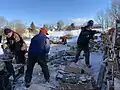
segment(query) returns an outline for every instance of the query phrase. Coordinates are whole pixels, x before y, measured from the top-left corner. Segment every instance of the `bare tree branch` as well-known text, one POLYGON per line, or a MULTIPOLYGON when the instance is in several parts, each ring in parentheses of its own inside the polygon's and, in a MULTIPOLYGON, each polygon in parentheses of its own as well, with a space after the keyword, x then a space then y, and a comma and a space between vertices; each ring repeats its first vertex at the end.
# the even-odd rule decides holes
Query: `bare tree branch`
POLYGON ((102 29, 104 28, 104 13, 105 12, 101 11, 97 13, 96 18, 96 22, 101 25, 102 29))
POLYGON ((7 23, 7 21, 4 17, 0 16, 0 28, 4 27, 7 23))
POLYGON ((120 5, 118 4, 112 4, 112 5, 111 9, 110 14, 114 19, 115 20, 120 19, 120 5))
POLYGON ((9 22, 8 26, 12 29, 14 30, 21 35, 23 35, 25 32, 26 28, 24 24, 19 20, 15 20, 10 22, 9 22))

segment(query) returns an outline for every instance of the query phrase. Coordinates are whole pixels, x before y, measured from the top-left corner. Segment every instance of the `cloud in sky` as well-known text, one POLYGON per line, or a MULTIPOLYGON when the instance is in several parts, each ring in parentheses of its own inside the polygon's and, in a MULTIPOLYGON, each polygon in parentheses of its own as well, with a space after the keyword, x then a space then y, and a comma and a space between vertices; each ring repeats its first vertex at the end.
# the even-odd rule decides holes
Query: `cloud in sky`
POLYGON ((86 24, 88 20, 94 20, 91 18, 73 18, 71 21, 77 25, 81 25, 86 24))

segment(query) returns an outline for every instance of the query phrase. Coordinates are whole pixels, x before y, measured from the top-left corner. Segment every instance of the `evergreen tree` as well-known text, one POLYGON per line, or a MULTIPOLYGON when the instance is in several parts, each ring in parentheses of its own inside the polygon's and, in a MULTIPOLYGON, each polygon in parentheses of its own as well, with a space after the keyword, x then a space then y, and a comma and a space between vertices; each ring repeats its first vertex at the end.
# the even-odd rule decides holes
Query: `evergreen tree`
POLYGON ((30 32, 34 32, 36 28, 34 24, 34 22, 32 22, 30 26, 31 30, 30 28, 30 32))

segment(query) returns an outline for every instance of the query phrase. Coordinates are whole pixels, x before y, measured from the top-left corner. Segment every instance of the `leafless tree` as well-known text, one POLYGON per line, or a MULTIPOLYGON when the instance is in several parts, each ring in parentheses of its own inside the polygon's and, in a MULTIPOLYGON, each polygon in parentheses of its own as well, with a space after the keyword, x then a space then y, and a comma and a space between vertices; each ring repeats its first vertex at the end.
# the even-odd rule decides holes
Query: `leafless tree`
POLYGON ((7 21, 4 17, 0 16, 0 36, 3 35, 3 28, 7 23, 7 21))
POLYGON ((43 27, 44 28, 47 30, 49 29, 49 24, 44 24, 43 27))
POLYGON ((111 17, 115 20, 119 19, 120 21, 120 4, 114 3, 113 2, 111 8, 110 13, 111 17))
POLYGON ((112 22, 112 18, 110 14, 110 9, 105 10, 107 11, 99 11, 96 16, 96 22, 101 25, 102 29, 102 30, 107 29, 108 29, 109 26, 112 26, 113 20, 112 22))
POLYGON ((109 13, 109 9, 107 10, 106 11, 104 15, 104 24, 105 24, 104 26, 107 30, 108 28, 108 27, 112 25, 111 22, 112 24, 112 19, 110 17, 109 13))
POLYGON ((110 27, 114 27, 115 25, 116 20, 120 20, 120 4, 118 3, 116 3, 112 2, 111 7, 109 9, 105 10, 105 12, 102 11, 98 12, 96 17, 96 21, 99 25, 100 23, 103 28, 104 30, 104 28, 108 28, 110 25, 110 27))
POLYGON ((4 17, 0 16, 0 28, 3 28, 7 23, 7 21, 4 17))
POLYGON ((97 23, 101 25, 102 29, 104 29, 104 25, 105 21, 104 20, 105 16, 104 11, 99 11, 96 16, 96 18, 95 18, 97 23))
POLYGON ((49 26, 49 30, 51 31, 55 30, 55 28, 53 24, 52 24, 50 25, 49 26))
POLYGON ((9 22, 8 26, 13 30, 20 34, 21 35, 23 35, 25 32, 26 28, 24 24, 19 20, 15 20, 10 22, 9 22))

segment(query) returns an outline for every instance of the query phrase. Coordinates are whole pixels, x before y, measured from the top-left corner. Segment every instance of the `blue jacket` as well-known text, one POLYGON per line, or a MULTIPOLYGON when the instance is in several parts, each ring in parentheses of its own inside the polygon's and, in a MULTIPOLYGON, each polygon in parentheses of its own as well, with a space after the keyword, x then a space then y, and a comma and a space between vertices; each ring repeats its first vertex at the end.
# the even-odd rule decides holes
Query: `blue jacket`
POLYGON ((46 35, 41 32, 41 33, 38 34, 34 36, 31 40, 31 41, 28 53, 30 55, 36 55, 41 56, 45 56, 49 53, 50 47, 49 39, 46 35))

